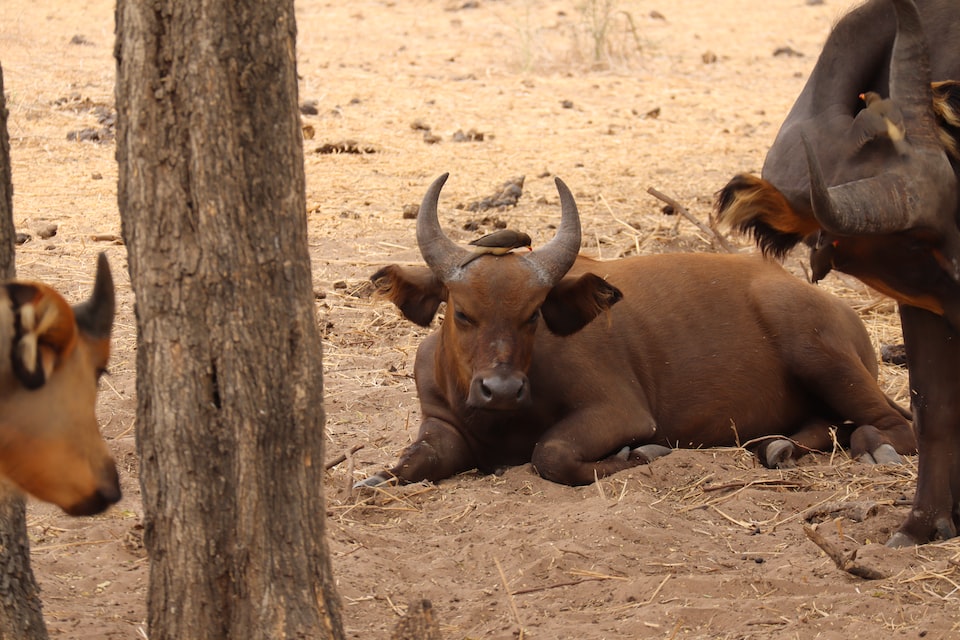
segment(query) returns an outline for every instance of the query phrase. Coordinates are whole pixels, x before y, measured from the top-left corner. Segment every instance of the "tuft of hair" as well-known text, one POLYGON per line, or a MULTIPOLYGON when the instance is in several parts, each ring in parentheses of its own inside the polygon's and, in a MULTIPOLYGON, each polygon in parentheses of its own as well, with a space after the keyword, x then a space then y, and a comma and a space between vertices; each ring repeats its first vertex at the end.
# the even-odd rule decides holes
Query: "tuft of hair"
POLYGON ((951 80, 931 83, 931 87, 933 91, 933 106, 939 130, 938 134, 940 141, 951 160, 960 162, 960 82, 951 80))
POLYGON ((718 221, 742 234, 752 236, 764 255, 782 258, 809 233, 816 229, 797 215, 782 194, 771 183, 750 174, 738 174, 715 194, 718 221))

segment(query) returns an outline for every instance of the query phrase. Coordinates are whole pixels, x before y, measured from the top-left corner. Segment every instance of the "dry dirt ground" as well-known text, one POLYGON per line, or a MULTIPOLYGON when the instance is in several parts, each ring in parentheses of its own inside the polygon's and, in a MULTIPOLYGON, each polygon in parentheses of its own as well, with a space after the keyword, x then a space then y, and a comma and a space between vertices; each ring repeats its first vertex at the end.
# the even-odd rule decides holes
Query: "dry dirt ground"
MULTIPOLYGON (((526 466, 497 477, 469 474, 437 484, 388 489, 370 496, 351 494, 349 484, 391 462, 416 433, 419 412, 412 381, 413 352, 426 332, 402 321, 394 308, 368 296, 363 282, 380 264, 418 262, 412 221, 402 215, 441 171, 453 173, 441 200, 441 218, 452 236, 466 242, 500 220, 529 231, 537 244, 550 237, 559 210, 551 176, 560 175, 577 195, 585 226, 584 252, 607 259, 638 252, 716 251, 707 234, 679 217, 663 215, 648 186, 673 196, 701 221, 709 220, 713 193, 738 170, 758 171, 766 148, 811 68, 830 26, 849 6, 848 0, 638 0, 630 2, 518 0, 298 1, 300 99, 315 109, 304 115, 308 211, 318 314, 325 337, 328 458, 362 447, 327 475, 328 530, 349 638, 385 638, 408 603, 419 596, 431 599, 446 638, 942 638, 960 629, 960 543, 951 542, 895 551, 879 545, 904 517, 914 488, 916 460, 896 469, 864 466, 835 451, 805 458, 797 470, 767 471, 740 449, 680 452, 588 487, 568 488, 541 480, 526 466), (802 532, 804 523, 820 523, 821 533, 888 577, 870 582, 840 571, 802 532), (526 176, 518 206, 483 214, 456 208, 491 194, 504 181, 526 176)), ((107 0, 4 0, 0 18, 0 55, 8 99, 17 227, 33 237, 18 250, 19 275, 51 281, 76 301, 90 288, 96 251, 108 252, 121 290, 115 354, 99 400, 103 431, 120 463, 125 499, 100 517, 70 519, 49 506, 31 503, 28 529, 52 638, 143 638, 148 561, 140 542, 141 512, 135 451, 134 321, 115 195, 117 169, 110 137, 113 97, 113 4, 107 0), (53 223, 58 233, 45 240, 38 232, 53 223)), ((860 311, 878 347, 900 340, 894 306, 852 280, 831 276, 824 284, 860 311)), ((906 372, 883 365, 880 384, 902 403, 908 401, 906 372)), ((802 278, 799 255, 787 263, 802 278)))

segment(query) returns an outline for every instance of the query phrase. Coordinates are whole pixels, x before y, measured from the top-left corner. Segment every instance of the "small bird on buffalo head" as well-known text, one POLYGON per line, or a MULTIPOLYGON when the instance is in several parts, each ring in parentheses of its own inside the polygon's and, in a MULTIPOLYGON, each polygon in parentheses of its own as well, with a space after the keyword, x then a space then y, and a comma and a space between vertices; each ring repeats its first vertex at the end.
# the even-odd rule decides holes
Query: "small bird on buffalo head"
POLYGON ((498 255, 503 255, 515 249, 523 247, 530 247, 531 239, 528 234, 510 229, 502 229, 475 239, 469 243, 473 248, 474 254, 463 261, 460 266, 465 266, 477 258, 485 254, 498 255))
POLYGON ((901 111, 891 99, 883 99, 877 92, 864 92, 859 96, 865 103, 865 108, 858 113, 854 120, 853 127, 861 147, 874 139, 885 137, 891 141, 899 154, 904 155, 908 150, 908 146, 905 140, 905 129, 903 117, 901 111))

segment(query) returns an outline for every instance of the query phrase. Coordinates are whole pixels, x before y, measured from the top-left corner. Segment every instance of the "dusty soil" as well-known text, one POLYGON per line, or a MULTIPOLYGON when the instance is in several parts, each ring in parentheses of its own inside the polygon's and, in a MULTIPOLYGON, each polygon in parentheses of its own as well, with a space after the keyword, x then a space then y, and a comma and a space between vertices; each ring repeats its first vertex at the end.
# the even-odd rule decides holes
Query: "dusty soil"
MULTIPOLYGON (((743 450, 684 451, 584 488, 551 485, 523 466, 497 477, 468 474, 433 486, 417 485, 357 496, 347 487, 390 462, 415 437, 419 412, 412 381, 413 352, 426 332, 403 321, 394 308, 368 296, 364 279, 386 262, 417 263, 412 221, 402 215, 438 173, 453 173, 441 200, 442 221, 463 242, 491 229, 498 219, 532 233, 536 245, 550 236, 559 211, 551 176, 559 175, 571 186, 582 210, 586 253, 608 259, 633 253, 717 250, 706 233, 677 216, 667 216, 646 190, 652 186, 678 200, 703 223, 709 219, 713 193, 738 170, 758 171, 766 148, 809 72, 830 26, 849 5, 847 0, 615 2, 605 32, 587 10, 605 3, 531 0, 432 0, 298 1, 299 60, 305 131, 308 211, 318 313, 325 335, 328 459, 364 446, 327 474, 328 531, 350 638, 384 638, 412 598, 430 598, 447 638, 940 638, 959 628, 960 542, 893 551, 879 545, 905 516, 915 483, 916 459, 899 468, 875 468, 849 461, 841 451, 806 457, 795 471, 767 471, 743 450), (870 582, 842 572, 803 534, 805 523, 820 523, 820 533, 888 577, 870 582), (524 192, 515 207, 479 213, 460 208, 494 193, 503 182, 524 175, 524 192)), ((10 115, 17 227, 33 237, 18 250, 19 275, 48 280, 78 301, 91 286, 96 251, 108 252, 121 290, 115 353, 99 402, 103 431, 120 463, 125 499, 100 517, 71 519, 46 505, 31 503, 29 517, 34 569, 42 587, 47 623, 54 638, 144 638, 148 562, 139 539, 141 514, 135 450, 135 331, 115 194, 117 172, 111 138, 113 6, 108 0, 5 0, 0 17, 0 51, 10 115), (44 240, 38 232, 53 223, 58 233, 44 240)), ((823 285, 849 301, 861 314, 878 347, 900 340, 894 305, 850 279, 831 276, 823 285)), ((880 384, 903 404, 908 400, 905 371, 883 365, 880 384)), ((787 265, 802 278, 801 256, 791 256, 787 265)), ((753 251, 747 241, 731 239, 740 250, 753 251)))

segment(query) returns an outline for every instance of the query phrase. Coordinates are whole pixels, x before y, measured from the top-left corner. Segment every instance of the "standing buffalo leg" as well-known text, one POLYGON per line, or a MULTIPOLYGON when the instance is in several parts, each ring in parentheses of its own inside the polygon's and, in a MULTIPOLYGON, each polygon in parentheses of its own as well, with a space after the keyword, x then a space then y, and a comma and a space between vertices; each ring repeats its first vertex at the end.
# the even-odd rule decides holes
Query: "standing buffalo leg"
POLYGON ((956 381, 960 379, 960 333, 941 316, 911 306, 901 305, 900 314, 908 361, 913 410, 919 445, 919 463, 917 487, 912 508, 905 522, 888 542, 889 546, 898 547, 924 543, 937 538, 950 538, 958 533, 958 501, 960 494, 960 399, 956 392, 956 381))

